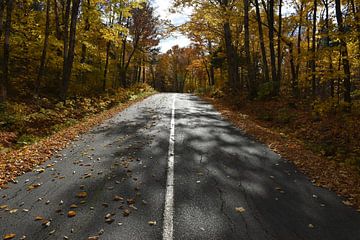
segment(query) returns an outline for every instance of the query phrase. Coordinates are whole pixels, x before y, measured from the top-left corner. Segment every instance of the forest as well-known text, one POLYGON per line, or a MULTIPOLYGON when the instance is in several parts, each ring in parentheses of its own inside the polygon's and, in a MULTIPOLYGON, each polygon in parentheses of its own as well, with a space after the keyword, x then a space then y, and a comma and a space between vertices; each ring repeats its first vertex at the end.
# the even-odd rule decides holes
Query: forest
POLYGON ((185 24, 175 25, 159 17, 152 1, 136 0, 2 0, 0 4, 0 74, 0 134, 2 151, 30 144, 89 115, 103 111, 123 102, 150 94, 155 90, 162 92, 194 93, 214 99, 233 109, 243 111, 272 128, 294 134, 312 150, 328 158, 355 165, 359 165, 359 131, 356 131, 360 112, 360 12, 360 3, 356 0, 240 0, 211 0, 207 1, 189 0, 174 0, 169 12, 182 12, 185 8, 192 10, 185 24), (174 46, 166 52, 160 52, 159 42, 175 33, 180 33, 192 40, 188 47, 174 46))

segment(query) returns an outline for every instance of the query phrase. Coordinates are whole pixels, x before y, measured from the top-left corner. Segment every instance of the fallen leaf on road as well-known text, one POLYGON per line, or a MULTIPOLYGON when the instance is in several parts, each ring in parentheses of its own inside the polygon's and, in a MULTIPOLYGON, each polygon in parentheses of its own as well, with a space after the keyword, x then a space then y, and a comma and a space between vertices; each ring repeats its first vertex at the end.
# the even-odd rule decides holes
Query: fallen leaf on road
POLYGON ((88 196, 87 192, 79 192, 79 194, 78 192, 76 196, 79 198, 86 198, 88 196))
POLYGON ((97 240, 101 237, 97 236, 92 236, 87 238, 89 239, 87 240, 97 240))
POLYGON ((123 212, 123 216, 126 217, 130 215, 131 211, 129 209, 125 209, 123 212))
POLYGON ((314 225, 313 224, 309 224, 308 227, 310 228, 314 228, 314 225))
POLYGON ((3 237, 4 240, 12 239, 16 237, 16 234, 12 233, 10 234, 5 234, 3 237))
POLYGON ((69 206, 71 207, 69 208, 74 209, 79 207, 75 204, 73 204, 69 206))
POLYGON ((47 220, 43 221, 42 225, 46 227, 49 227, 51 224, 51 222, 47 220))
POLYGON ((35 219, 35 221, 40 221, 44 219, 42 216, 36 216, 35 219))
POLYGON ((115 220, 112 218, 108 218, 104 221, 109 224, 110 224, 114 222, 115 220))
POLYGON ((236 212, 241 213, 245 212, 246 210, 242 207, 237 207, 235 208, 236 212))
POLYGON ((347 201, 342 201, 343 204, 347 206, 353 206, 353 204, 349 201, 345 200, 347 201))
POLYGON ((0 209, 4 209, 8 207, 8 205, 0 205, 0 209))
POLYGON ((39 169, 37 169, 36 172, 41 173, 45 172, 45 169, 43 168, 39 169))
POLYGON ((11 214, 16 213, 18 210, 19 209, 13 209, 8 212, 11 214))
POLYGON ((115 195, 113 199, 115 201, 119 201, 123 200, 123 197, 116 195, 115 195))
POLYGON ((157 224, 157 222, 155 221, 150 221, 147 223, 151 226, 153 226, 157 224))
POLYGON ((39 183, 35 184, 33 184, 29 186, 28 187, 28 191, 30 191, 37 188, 41 186, 41 184, 39 183))
POLYGON ((76 216, 76 212, 74 211, 69 211, 67 215, 69 218, 76 216))

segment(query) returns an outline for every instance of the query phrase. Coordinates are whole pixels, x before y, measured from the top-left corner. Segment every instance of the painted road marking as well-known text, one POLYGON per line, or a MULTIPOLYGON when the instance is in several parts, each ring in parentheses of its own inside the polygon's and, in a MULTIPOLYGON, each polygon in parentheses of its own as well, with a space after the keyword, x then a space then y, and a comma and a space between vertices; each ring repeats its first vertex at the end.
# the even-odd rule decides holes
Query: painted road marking
POLYGON ((174 203, 174 156, 175 134, 175 108, 176 94, 173 98, 172 109, 170 129, 169 148, 168 155, 167 180, 166 187, 165 204, 164 211, 163 234, 163 240, 173 240, 173 225, 174 203))

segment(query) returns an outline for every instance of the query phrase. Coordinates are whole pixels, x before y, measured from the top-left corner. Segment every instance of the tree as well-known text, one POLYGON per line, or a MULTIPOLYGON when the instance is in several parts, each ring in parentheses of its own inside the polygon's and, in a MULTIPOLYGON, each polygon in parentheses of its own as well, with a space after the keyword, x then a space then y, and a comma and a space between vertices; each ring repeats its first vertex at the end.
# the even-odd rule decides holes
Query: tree
POLYGON ((249 21, 249 2, 248 0, 244 0, 243 2, 244 8, 244 32, 245 30, 244 43, 245 53, 247 69, 247 76, 249 84, 250 93, 249 94, 250 98, 252 98, 256 97, 257 93, 257 91, 255 85, 255 80, 253 66, 251 58, 250 49, 250 42, 249 21))
POLYGON ((50 0, 47 0, 46 5, 46 20, 44 38, 44 44, 42 52, 38 74, 37 79, 35 86, 35 94, 38 95, 40 90, 41 80, 43 76, 45 68, 45 64, 48 46, 49 45, 50 25, 50 0))
POLYGON ((144 46, 156 46, 159 42, 158 38, 159 30, 158 28, 159 24, 159 19, 154 14, 154 9, 150 5, 144 3, 141 8, 137 8, 132 11, 132 18, 127 20, 127 24, 129 28, 130 37, 132 38, 131 49, 126 60, 127 41, 126 40, 128 36, 125 36, 123 40, 122 59, 120 69, 120 80, 125 87, 127 84, 126 79, 126 75, 132 59, 136 51, 144 49, 144 46))
POLYGON ((0 86, 1 92, 0 99, 1 101, 5 101, 7 97, 8 86, 9 82, 9 68, 10 48, 10 37, 12 22, 12 14, 13 10, 14 0, 6 0, 6 15, 5 30, 5 34, 3 56, 2 76, 0 86))
POLYGON ((351 78, 350 65, 348 57, 347 43, 344 39, 343 33, 344 35, 346 32, 343 22, 343 19, 341 9, 341 5, 340 0, 335 0, 336 16, 337 21, 340 34, 340 50, 344 72, 344 101, 350 104, 351 102, 351 78))
POLYGON ((66 5, 65 15, 64 22, 65 27, 64 34, 64 52, 63 71, 62 90, 61 94, 61 98, 64 102, 66 100, 68 89, 70 79, 73 66, 74 56, 75 50, 76 30, 78 14, 79 10, 80 0, 72 0, 72 8, 71 5, 71 0, 67 0, 66 5), (71 8, 71 16, 70 25, 69 27, 70 10, 71 8))

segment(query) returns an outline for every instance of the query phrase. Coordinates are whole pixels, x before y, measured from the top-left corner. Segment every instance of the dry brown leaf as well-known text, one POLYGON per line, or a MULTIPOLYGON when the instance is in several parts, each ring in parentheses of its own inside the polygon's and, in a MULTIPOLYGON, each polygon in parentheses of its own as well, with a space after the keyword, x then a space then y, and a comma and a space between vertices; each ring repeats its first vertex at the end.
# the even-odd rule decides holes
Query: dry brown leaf
POLYGON ((123 199, 123 197, 116 195, 115 195, 113 199, 115 201, 122 201, 123 199))
POLYGON ((75 217, 77 213, 74 211, 69 211, 67 214, 68 217, 70 218, 75 217))
POLYGON ((124 209, 123 214, 124 217, 126 217, 130 215, 131 211, 128 209, 124 209))

